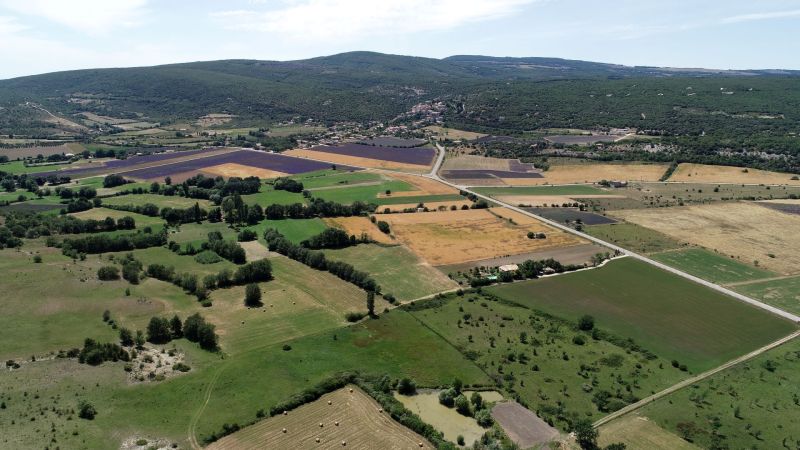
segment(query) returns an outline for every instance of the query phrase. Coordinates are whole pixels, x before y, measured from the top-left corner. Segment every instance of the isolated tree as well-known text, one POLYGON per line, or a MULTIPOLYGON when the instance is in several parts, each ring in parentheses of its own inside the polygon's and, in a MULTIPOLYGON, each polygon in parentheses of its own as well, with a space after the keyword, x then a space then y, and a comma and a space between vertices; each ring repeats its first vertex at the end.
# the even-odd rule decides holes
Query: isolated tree
POLYGON ((458 413, 466 416, 470 416, 471 414, 470 406, 469 402, 465 396, 462 394, 455 398, 455 407, 458 413))
POLYGON ((478 392, 473 392, 470 399, 474 409, 477 411, 483 408, 483 399, 480 393, 478 392))
POLYGON ((209 323, 205 323, 199 327, 199 340, 198 342, 201 348, 210 351, 216 351, 218 348, 218 337, 215 332, 215 326, 209 323))
POLYGON ((136 335, 134 339, 136 349, 140 350, 144 349, 144 345, 146 341, 144 334, 141 330, 137 330, 136 335))
POLYGON ((409 378, 405 377, 400 379, 398 383, 397 389, 400 394, 407 395, 412 395, 416 393, 416 385, 414 381, 409 378))
POLYGON ((171 332, 173 339, 179 339, 183 336, 182 322, 176 313, 170 321, 170 326, 171 332))
POLYGON ((134 338, 132 333, 129 329, 122 327, 124 328, 120 328, 119 335, 121 345, 126 347, 130 347, 134 345, 134 338))
POLYGON ((574 423, 573 431, 575 434, 577 442, 582 450, 594 450, 598 448, 597 443, 598 434, 597 430, 593 427, 591 422, 587 419, 581 419, 574 423))
POLYGON ((594 327, 594 318, 590 315, 584 315, 579 319, 578 324, 579 329, 585 331, 589 331, 593 329, 594 327))
POLYGON ((84 400, 79 403, 79 409, 78 416, 83 419, 89 420, 93 420, 96 416, 97 412, 93 405, 84 400))
POLYGON ((368 291, 367 294, 367 298, 366 302, 369 316, 374 318, 375 314, 375 295, 374 291, 368 291))
POLYGON ((246 286, 245 293, 245 301, 244 299, 245 306, 252 307, 257 307, 262 305, 261 300, 262 296, 260 288, 257 283, 251 283, 246 286))
POLYGON ((152 343, 157 344, 163 344, 169 342, 172 338, 172 334, 170 328, 170 323, 166 318, 152 317, 147 328, 147 340, 152 343))

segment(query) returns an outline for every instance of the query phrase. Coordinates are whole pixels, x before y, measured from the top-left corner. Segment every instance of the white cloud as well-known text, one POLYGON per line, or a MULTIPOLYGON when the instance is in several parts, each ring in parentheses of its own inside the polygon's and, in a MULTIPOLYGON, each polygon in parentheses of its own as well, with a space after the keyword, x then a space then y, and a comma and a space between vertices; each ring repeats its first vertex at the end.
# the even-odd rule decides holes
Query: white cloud
POLYGON ((0 6, 24 15, 35 16, 90 34, 104 34, 116 29, 132 27, 140 23, 145 13, 145 7, 148 0, 0 0, 0 6))
POLYGON ((0 16, 0 36, 18 33, 18 32, 23 31, 28 28, 27 27, 19 23, 15 17, 5 16, 0 16))
POLYGON ((762 20, 778 19, 796 17, 800 17, 800 9, 795 10, 779 11, 772 12, 756 13, 739 15, 727 17, 722 19, 720 23, 729 24, 762 20))
MULTIPOLYGON (((304 0, 286 0, 280 8, 265 10, 257 9, 223 11, 211 14, 217 19, 224 21, 226 28, 237 30, 265 31, 294 39, 309 41, 326 41, 333 39, 344 41, 378 35, 390 35, 439 30, 449 30, 465 24, 506 17, 518 11, 520 7, 538 0, 304 0)), ((251 5, 257 4, 259 0, 252 0, 251 5)))

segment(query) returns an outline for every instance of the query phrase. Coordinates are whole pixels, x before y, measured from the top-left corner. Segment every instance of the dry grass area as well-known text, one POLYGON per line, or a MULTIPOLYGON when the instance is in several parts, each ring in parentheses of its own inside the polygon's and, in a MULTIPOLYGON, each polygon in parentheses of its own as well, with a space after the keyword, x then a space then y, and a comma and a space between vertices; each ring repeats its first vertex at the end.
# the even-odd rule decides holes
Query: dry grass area
POLYGON ((573 203, 579 200, 575 199, 588 199, 611 198, 625 198, 625 196, 619 195, 575 195, 571 196, 559 195, 513 195, 501 196, 495 197, 500 201, 513 205, 548 206, 554 204, 561 205, 564 203, 573 203))
POLYGON ((791 178, 797 175, 791 174, 767 171, 749 168, 747 169, 739 167, 707 165, 687 163, 681 163, 671 176, 668 181, 673 181, 703 183, 770 184, 800 185, 800 180, 791 178))
POLYGON ((342 229, 351 235, 360 236, 364 232, 373 240, 379 243, 390 244, 398 243, 392 237, 379 231, 376 225, 371 222, 367 217, 339 217, 337 218, 327 218, 323 221, 330 227, 342 229))
POLYGON ((256 240, 257 241, 244 242, 240 242, 239 245, 245 250, 246 256, 247 261, 257 261, 269 257, 270 253, 268 249, 265 245, 260 242, 256 240))
POLYGON ((438 126, 429 126, 424 128, 436 134, 440 139, 461 140, 472 140, 487 136, 486 134, 454 129, 438 126))
POLYGON ((604 446, 619 442, 626 444, 627 448, 636 449, 662 449, 685 450, 695 450, 700 448, 688 442, 676 435, 660 427, 655 423, 644 417, 636 415, 628 415, 600 427, 599 445, 604 446))
POLYGON ((645 227, 653 229, 676 239, 705 247, 733 257, 747 263, 758 261, 760 267, 784 274, 792 274, 800 272, 800 235, 790 231, 800 229, 800 216, 781 213, 750 202, 741 202, 680 207, 614 211, 612 215, 645 227))
POLYGON ((233 177, 239 177, 243 178, 251 176, 255 176, 262 179, 276 178, 278 177, 287 176, 288 174, 283 172, 249 166, 233 163, 226 163, 210 167, 204 168, 203 167, 202 172, 215 176, 221 176, 226 178, 233 177))
MULTIPOLYGON (((453 205, 458 209, 465 205, 468 206, 472 205, 472 202, 468 200, 455 200, 451 201, 424 202, 424 206, 432 211, 441 209, 450 210, 453 205)), ((387 208, 392 212, 402 212, 406 209, 418 208, 418 203, 406 203, 404 204, 382 205, 375 211, 382 214, 387 208)))
POLYGON ((464 154, 453 157, 449 155, 445 160, 442 167, 443 170, 464 170, 473 169, 496 170, 506 171, 510 170, 510 161, 512 160, 476 155, 464 154))
POLYGON ((342 155, 305 149, 294 149, 282 153, 285 155, 316 160, 337 164, 379 169, 397 169, 428 172, 430 166, 426 165, 411 164, 375 159, 342 155))
POLYGON ((640 181, 658 181, 668 168, 668 164, 582 164, 578 165, 554 165, 547 171, 542 173, 543 178, 502 178, 503 182, 508 185, 531 185, 554 184, 589 183, 605 180, 640 181))
MULTIPOLYGON (((58 154, 64 154, 68 153, 77 154, 81 153, 85 148, 79 143, 67 143, 56 146, 37 146, 21 148, 14 148, 0 149, 0 155, 4 155, 9 157, 9 160, 15 160, 19 158, 34 157, 41 155, 45 157, 58 154)), ((56 168, 59 166, 54 166, 52 167, 56 168)), ((69 168, 75 167, 74 165, 69 168)))
POLYGON ((390 224, 395 237, 432 265, 445 265, 531 252, 548 248, 575 245, 583 242, 578 238, 550 227, 532 218, 503 208, 463 210, 431 213, 420 213, 398 214, 383 216, 390 224), (527 239, 528 231, 546 233, 547 239, 527 239))
POLYGON ((356 387, 350 386, 325 395, 313 402, 302 406, 284 415, 278 415, 260 422, 226 437, 205 448, 212 450, 271 449, 332 449, 336 448, 404 450, 415 449, 433 449, 432 445, 421 436, 395 422, 387 413, 383 412, 379 404, 356 387))
POLYGON ((491 410, 493 418, 497 421, 512 441, 522 448, 529 448, 542 445, 554 440, 560 435, 559 431, 548 424, 534 413, 518 403, 514 401, 499 403, 491 410))

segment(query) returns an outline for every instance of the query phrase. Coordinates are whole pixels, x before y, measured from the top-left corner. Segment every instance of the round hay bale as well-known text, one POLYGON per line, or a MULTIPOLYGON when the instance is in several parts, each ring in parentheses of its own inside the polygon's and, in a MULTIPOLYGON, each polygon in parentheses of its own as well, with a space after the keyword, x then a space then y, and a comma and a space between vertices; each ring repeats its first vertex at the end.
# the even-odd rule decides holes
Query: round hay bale
POLYGON ((288 415, 288 411, 284 410, 283 413, 284 416, 288 415))
POLYGON ((346 441, 342 441, 341 444, 342 446, 346 446, 346 441))
POLYGON ((421 442, 417 444, 420 446, 418 447, 422 448, 423 447, 423 443, 421 442))
POLYGON ((287 429, 285 428, 283 428, 282 431, 283 433, 287 433, 287 429))
POLYGON ((380 413, 384 412, 383 411, 383 408, 379 408, 378 411, 380 413))
POLYGON ((314 440, 318 443, 320 442, 320 438, 318 437, 314 440))
POLYGON ((353 393, 354 391, 351 387, 349 390, 350 393, 353 393))
POLYGON ((330 400, 326 403, 328 403, 328 405, 332 405, 332 401, 330 400))
POLYGON ((322 428, 323 427, 323 423, 319 423, 319 427, 322 428))
POLYGON ((339 422, 337 421, 334 422, 335 426, 339 426, 339 422))

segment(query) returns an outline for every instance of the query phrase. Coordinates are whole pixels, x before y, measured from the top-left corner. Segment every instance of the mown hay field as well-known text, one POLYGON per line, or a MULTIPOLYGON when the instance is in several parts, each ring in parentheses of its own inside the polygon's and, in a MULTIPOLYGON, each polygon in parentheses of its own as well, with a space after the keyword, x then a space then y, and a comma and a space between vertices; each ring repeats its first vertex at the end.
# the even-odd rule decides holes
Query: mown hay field
POLYGON ((758 260, 758 266, 781 274, 795 274, 800 270, 800 235, 786 231, 800 229, 800 216, 787 214, 766 208, 754 203, 741 202, 737 203, 714 204, 683 207, 613 211, 611 215, 662 233, 675 239, 701 246, 753 265, 758 260))
POLYGON ((336 250, 329 250, 324 253, 330 260, 340 260, 352 264, 356 269, 368 272, 381 286, 382 292, 393 295, 400 301, 412 300, 446 290, 458 288, 457 284, 440 271, 421 260, 413 253, 404 246, 359 245, 354 247, 336 250))
POLYGON ((281 177, 288 175, 287 173, 273 170, 233 163, 227 163, 208 167, 201 170, 201 172, 211 176, 221 176, 226 178, 234 177, 247 178, 245 177, 255 176, 262 179, 267 179, 281 177))
POLYGON ((745 283, 731 286, 732 289, 743 294, 766 303, 796 314, 800 314, 800 276, 792 276, 794 277, 779 278, 745 283))
POLYGON ((597 327, 634 340, 638 344, 664 358, 687 364, 690 371, 697 373, 720 364, 791 333, 797 327, 788 321, 680 277, 631 258, 625 258, 608 263, 602 268, 554 277, 491 287, 488 291, 513 302, 575 321, 584 314, 593 315, 597 327))
POLYGON ((757 169, 727 166, 708 165, 688 163, 681 163, 670 177, 668 181, 674 181, 698 183, 725 183, 748 184, 771 184, 800 185, 800 180, 796 174, 767 171, 757 169))
POLYGON ((210 450, 271 449, 324 449, 341 448, 402 450, 434 448, 426 439, 395 421, 386 413, 381 408, 377 402, 355 386, 349 386, 324 395, 314 402, 301 406, 285 415, 274 416, 226 437, 206 448, 210 450))
POLYGON ((580 244, 583 240, 548 226, 534 219, 503 208, 494 208, 423 213, 394 214, 381 217, 390 224, 394 236, 432 265, 445 265, 522 253, 532 252, 538 250, 580 244), (546 233, 546 239, 528 239, 527 232, 546 233))
POLYGON ((461 130, 438 126, 429 126, 424 128, 425 130, 429 130, 437 135, 439 139, 462 140, 472 140, 487 136, 486 134, 461 130))

